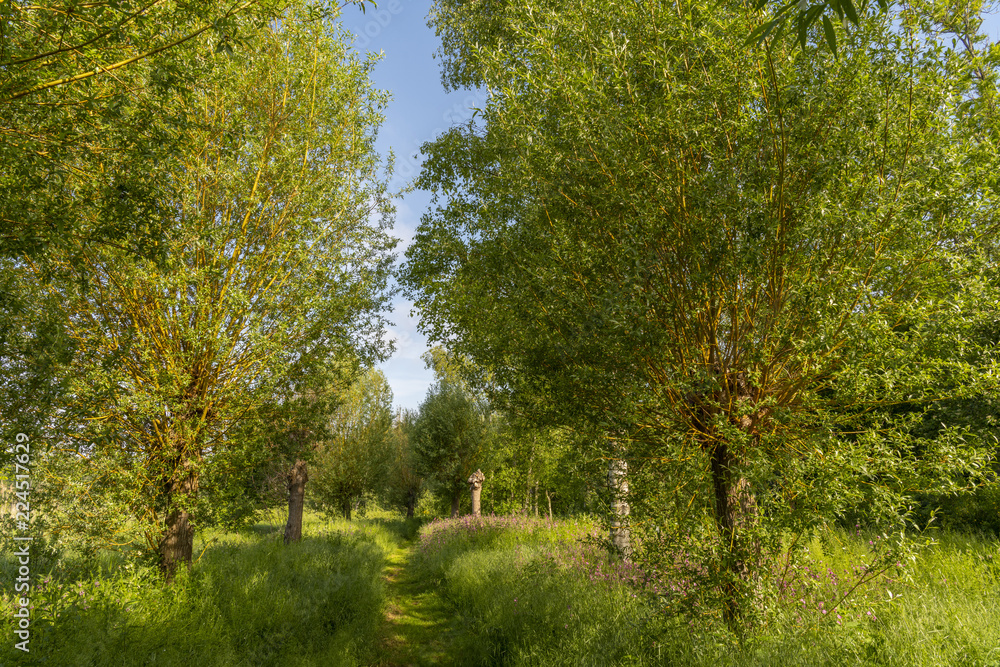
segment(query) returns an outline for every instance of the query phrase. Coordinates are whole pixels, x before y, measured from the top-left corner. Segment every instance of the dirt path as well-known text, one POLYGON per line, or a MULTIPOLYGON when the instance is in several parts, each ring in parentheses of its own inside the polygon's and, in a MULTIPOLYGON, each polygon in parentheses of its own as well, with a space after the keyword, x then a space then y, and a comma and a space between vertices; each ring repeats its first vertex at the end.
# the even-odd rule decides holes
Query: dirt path
POLYGON ((416 543, 407 541, 400 544, 389 556, 383 573, 387 586, 387 607, 382 630, 384 658, 379 667, 419 667, 435 665, 450 666, 455 664, 448 642, 450 615, 449 607, 438 593, 436 587, 418 579, 410 566, 410 561, 415 551, 416 543))

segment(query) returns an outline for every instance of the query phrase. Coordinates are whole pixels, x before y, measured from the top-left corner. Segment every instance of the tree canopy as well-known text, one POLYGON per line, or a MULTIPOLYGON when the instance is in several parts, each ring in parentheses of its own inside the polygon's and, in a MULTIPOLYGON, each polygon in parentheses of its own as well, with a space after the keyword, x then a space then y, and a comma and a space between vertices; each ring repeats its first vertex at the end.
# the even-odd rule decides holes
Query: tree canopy
POLYGON ((329 435, 318 447, 317 464, 314 468, 313 501, 325 511, 341 514, 350 520, 353 505, 365 492, 372 493, 382 490, 393 461, 392 422, 392 392, 382 371, 367 369, 344 394, 340 405, 330 416, 329 435))
POLYGON ((246 423, 263 418, 279 395, 353 356, 373 362, 387 352, 382 336, 391 289, 386 285, 394 240, 387 233, 391 212, 373 145, 386 97, 372 88, 368 76, 375 59, 350 54, 345 34, 301 5, 289 8, 286 21, 263 28, 232 54, 201 50, 203 78, 195 92, 174 101, 189 122, 181 151, 162 177, 170 180, 173 198, 163 206, 172 217, 159 260, 144 259, 116 246, 93 245, 72 258, 59 255, 67 274, 88 277, 88 290, 66 295, 66 328, 78 346, 61 415, 62 435, 85 468, 94 494, 102 489, 126 496, 147 541, 169 574, 176 561, 190 560, 192 526, 208 516, 205 504, 223 500, 242 472, 269 452, 247 434, 246 423))
POLYGON ((436 196, 408 254, 401 281, 421 312, 428 337, 486 367, 508 394, 549 397, 555 422, 589 424, 628 444, 627 455, 657 462, 662 487, 693 499, 676 521, 700 526, 703 508, 714 524, 717 584, 730 623, 748 609, 740 602, 755 586, 770 528, 808 526, 845 511, 868 489, 879 497, 877 521, 899 520, 914 489, 981 472, 987 454, 957 426, 922 440, 891 407, 902 400, 925 403, 941 397, 942 379, 957 377, 964 392, 993 386, 996 359, 984 348, 973 365, 953 352, 978 347, 969 326, 991 308, 995 287, 988 258, 997 226, 996 134, 979 122, 966 103, 977 94, 969 63, 911 27, 874 19, 841 36, 839 58, 816 46, 815 32, 802 49, 780 41, 748 46, 732 35, 749 34, 760 15, 741 5, 626 6, 597 0, 572 6, 542 1, 487 6, 445 1, 437 3, 432 22, 442 35, 445 83, 485 86, 491 93, 478 121, 451 129, 423 148, 428 159, 418 183, 436 196))

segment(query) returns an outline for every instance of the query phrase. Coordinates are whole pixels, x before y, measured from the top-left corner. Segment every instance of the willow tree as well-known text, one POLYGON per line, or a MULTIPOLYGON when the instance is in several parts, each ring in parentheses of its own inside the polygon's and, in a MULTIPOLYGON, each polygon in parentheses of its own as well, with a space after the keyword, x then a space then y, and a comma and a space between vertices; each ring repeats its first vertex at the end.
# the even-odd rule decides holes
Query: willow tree
POLYGON ((405 509, 407 518, 413 518, 424 481, 417 469, 416 455, 411 441, 414 425, 418 415, 417 411, 400 409, 394 416, 390 441, 388 474, 382 489, 388 505, 405 509))
MULTIPOLYGON (((235 34, 254 31, 280 13, 280 1, 163 3, 128 0, 112 3, 72 3, 44 0, 30 3, 8 2, 0 3, 0 321, 0 359, 19 370, 15 380, 0 386, 0 422, 27 424, 23 416, 39 412, 44 423, 61 383, 56 360, 70 358, 74 348, 57 322, 65 317, 58 306, 62 298, 47 299, 19 285, 27 256, 53 280, 61 278, 59 256, 65 261, 95 243, 111 245, 148 258, 158 257, 163 230, 170 226, 167 166, 183 141, 186 113, 173 99, 192 87, 203 73, 197 53, 212 45, 229 47, 235 34)), ((77 291, 83 278, 79 272, 60 289, 77 291)))
MULTIPOLYGON (((15 369, 0 381, 0 430, 11 435, 23 429, 39 433, 62 389, 64 363, 75 350, 61 325, 63 295, 41 297, 36 289, 20 284, 28 259, 51 281, 62 281, 60 292, 78 291, 87 279, 79 269, 67 277, 60 267, 94 244, 111 246, 148 259, 159 259, 165 231, 173 225, 170 189, 175 155, 183 150, 189 115, 175 100, 198 87, 206 52, 240 50, 246 39, 283 14, 288 0, 257 0, 169 2, 137 0, 106 2, 41 1, 0 3, 0 364, 15 369)), ((333 16, 333 4, 318 2, 313 13, 333 16)))
POLYGON ((91 246, 78 258, 79 272, 90 275, 90 290, 70 302, 67 326, 79 349, 63 417, 64 435, 72 444, 94 503, 103 491, 114 493, 133 514, 148 546, 170 577, 180 561, 190 563, 194 530, 209 503, 223 498, 240 471, 266 453, 256 439, 233 437, 297 374, 307 374, 352 354, 373 360, 385 352, 381 337, 389 295, 386 280, 394 240, 386 234, 391 212, 373 143, 387 96, 372 89, 368 76, 375 59, 353 55, 346 35, 304 4, 290 7, 284 21, 249 37, 235 54, 213 53, 211 39, 202 41, 203 70, 211 72, 191 94, 178 100, 188 117, 183 150, 169 174, 171 227, 158 262, 145 261, 110 246, 91 246))
MULTIPOLYGON (((202 73, 191 56, 207 49, 226 53, 240 48, 242 40, 281 16, 290 3, 285 0, 194 1, 181 3, 122 0, 112 3, 67 3, 56 0, 27 3, 11 2, 0 4, 0 158, 4 168, 0 180, 0 257, 30 255, 41 261, 51 250, 78 249, 89 243, 112 243, 142 254, 152 251, 168 218, 156 216, 161 185, 155 175, 185 119, 169 102, 171 95, 195 88, 202 73), (95 224, 94 209, 127 205, 143 215, 106 217, 95 224), (144 169, 123 168, 141 161, 144 169), (86 191, 87 197, 71 196, 86 191)), ((317 2, 313 12, 333 15, 333 10, 317 2)))
POLYGON ((804 529, 842 513, 868 491, 876 500, 872 523, 899 519, 913 490, 949 480, 960 470, 976 476, 985 454, 957 428, 945 428, 933 440, 917 438, 890 405, 905 400, 919 404, 936 399, 942 378, 965 391, 986 377, 952 351, 975 347, 967 325, 992 297, 980 258, 996 224, 996 138, 978 127, 964 102, 972 92, 964 63, 917 35, 904 12, 895 31, 875 20, 841 37, 838 60, 812 36, 804 49, 781 40, 748 47, 732 35, 748 34, 761 17, 742 4, 581 2, 468 3, 439 0, 431 18, 441 37, 445 85, 487 87, 491 94, 478 123, 451 129, 424 148, 427 159, 418 185, 433 190, 436 205, 424 217, 403 271, 403 283, 422 313, 425 332, 494 372, 498 388, 550 398, 549 419, 594 426, 614 435, 626 458, 644 448, 644 461, 654 461, 670 519, 696 533, 709 516, 715 536, 702 555, 729 626, 739 627, 766 570, 766 555, 783 529, 804 529))
POLYGON ((352 507, 364 493, 380 490, 390 465, 392 428, 392 391, 383 373, 375 369, 369 369, 362 373, 344 394, 338 407, 328 416, 328 437, 319 444, 314 468, 313 499, 320 507, 337 511, 347 520, 351 519, 352 507))

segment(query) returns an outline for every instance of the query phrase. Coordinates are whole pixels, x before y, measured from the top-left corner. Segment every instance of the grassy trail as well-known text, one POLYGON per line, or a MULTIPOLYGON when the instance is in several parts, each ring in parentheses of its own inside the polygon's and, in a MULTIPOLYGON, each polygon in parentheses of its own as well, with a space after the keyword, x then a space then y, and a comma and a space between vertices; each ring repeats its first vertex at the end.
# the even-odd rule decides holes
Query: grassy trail
POLYGON ((455 664, 449 650, 450 620, 450 609, 433 584, 419 579, 409 564, 417 545, 412 541, 403 541, 389 555, 383 572, 386 582, 386 611, 382 629, 383 660, 379 667, 420 667, 432 665, 450 666, 455 664))

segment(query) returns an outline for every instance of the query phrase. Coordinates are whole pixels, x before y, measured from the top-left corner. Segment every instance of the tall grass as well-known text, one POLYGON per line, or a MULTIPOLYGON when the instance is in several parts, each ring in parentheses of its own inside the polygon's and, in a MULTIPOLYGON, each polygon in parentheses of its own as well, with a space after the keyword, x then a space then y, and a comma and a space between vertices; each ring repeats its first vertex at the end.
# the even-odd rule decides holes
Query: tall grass
POLYGON ((847 589, 859 555, 870 552, 868 537, 841 532, 819 536, 803 546, 809 552, 796 579, 795 600, 785 599, 788 609, 774 624, 751 637, 736 638, 723 629, 692 617, 666 613, 651 592, 665 583, 661 576, 653 583, 635 568, 615 562, 585 539, 596 528, 592 525, 488 517, 431 523, 422 533, 417 562, 424 576, 438 581, 461 619, 457 649, 466 665, 695 665, 728 666, 807 665, 968 666, 1000 667, 1000 556, 996 540, 946 534, 915 563, 894 570, 853 592, 852 597, 833 607, 847 589))
MULTIPOLYGON (((189 574, 183 572, 172 585, 165 585, 153 569, 129 565, 85 579, 45 577, 33 587, 30 653, 13 650, 13 627, 3 622, 4 645, 0 651, 0 664, 79 666, 126 665, 362 665, 373 659, 385 596, 380 570, 394 539, 385 528, 372 524, 317 521, 314 517, 307 525, 302 543, 284 546, 277 526, 260 525, 245 534, 212 534, 198 546, 207 547, 189 574)), ((11 591, 4 589, 5 618, 12 603, 11 591)))
MULTIPOLYGON (((871 553, 870 537, 838 531, 819 535, 801 545, 805 554, 789 588, 772 597, 788 607, 770 626, 750 637, 736 638, 711 623, 674 613, 663 603, 664 572, 649 578, 639 568, 613 560, 596 544, 597 526, 588 520, 549 521, 509 517, 466 518, 433 522, 420 529, 413 574, 436 586, 456 614, 448 644, 456 665, 663 665, 723 667, 845 665, 1000 667, 1000 555, 996 539, 944 533, 914 561, 853 592, 854 602, 833 606, 846 590, 859 557, 871 553)), ((259 525, 247 533, 210 533, 196 545, 201 556, 191 571, 167 587, 155 571, 120 560, 106 560, 101 570, 83 577, 82 570, 56 572, 33 582, 30 654, 13 650, 13 560, 0 556, 3 571, 0 665, 135 665, 376 665, 386 596, 381 572, 388 553, 417 530, 419 522, 385 518, 348 523, 308 517, 302 544, 283 546, 280 525, 259 525)))
POLYGON ((944 533, 939 538, 939 546, 924 553, 909 579, 900 586, 872 637, 867 657, 874 663, 894 666, 937 665, 1000 667, 1000 544, 997 540, 959 534, 944 533))
POLYGON ((650 643, 652 609, 626 583, 632 575, 630 569, 619 565, 586 539, 595 535, 596 526, 588 521, 546 521, 517 517, 467 518, 433 522, 423 529, 415 563, 424 577, 441 582, 445 596, 461 616, 461 632, 454 650, 462 665, 543 665, 632 664, 636 649, 650 643))

